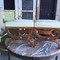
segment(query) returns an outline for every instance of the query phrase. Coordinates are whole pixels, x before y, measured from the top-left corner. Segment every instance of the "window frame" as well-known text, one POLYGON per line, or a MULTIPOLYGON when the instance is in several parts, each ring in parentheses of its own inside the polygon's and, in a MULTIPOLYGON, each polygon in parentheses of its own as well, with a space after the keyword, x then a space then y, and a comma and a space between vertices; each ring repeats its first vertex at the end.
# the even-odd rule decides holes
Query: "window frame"
POLYGON ((16 15, 16 19, 22 19, 22 12, 32 12, 33 14, 33 20, 37 19, 36 18, 36 0, 33 0, 33 10, 22 10, 22 0, 15 0, 15 9, 16 15))

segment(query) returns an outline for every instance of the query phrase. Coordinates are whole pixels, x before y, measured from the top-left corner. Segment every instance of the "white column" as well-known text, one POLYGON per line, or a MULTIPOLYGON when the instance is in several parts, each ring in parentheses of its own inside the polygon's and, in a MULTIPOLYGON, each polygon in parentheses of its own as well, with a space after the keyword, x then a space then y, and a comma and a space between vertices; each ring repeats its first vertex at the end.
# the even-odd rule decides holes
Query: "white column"
POLYGON ((2 18, 3 20, 4 16, 4 0, 0 0, 0 18, 2 18))
POLYGON ((19 1, 20 0, 15 0, 15 17, 18 21, 18 13, 19 3, 18 5, 19 1))
POLYGON ((36 18, 36 0, 33 0, 33 20, 37 19, 36 18))
POLYGON ((4 29, 5 29, 4 26, 3 20, 4 18, 4 0, 0 0, 0 36, 2 34, 4 29), (2 29, 3 29, 3 30, 2 31, 2 29))
POLYGON ((40 0, 37 0, 37 19, 39 19, 40 13, 40 0))
POLYGON ((60 22, 60 0, 57 0, 57 4, 56 15, 56 20, 59 20, 60 22))
POLYGON ((18 18, 21 19, 22 19, 22 0, 19 0, 19 7, 18 11, 19 9, 18 18))
POLYGON ((22 0, 15 0, 15 11, 16 19, 18 19, 22 18, 22 0))

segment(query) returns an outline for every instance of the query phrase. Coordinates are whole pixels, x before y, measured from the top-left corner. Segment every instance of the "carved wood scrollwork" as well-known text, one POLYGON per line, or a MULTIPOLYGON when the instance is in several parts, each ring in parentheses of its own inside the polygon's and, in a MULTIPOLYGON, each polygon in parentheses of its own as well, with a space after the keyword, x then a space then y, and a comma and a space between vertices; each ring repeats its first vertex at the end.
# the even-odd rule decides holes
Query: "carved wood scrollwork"
POLYGON ((19 28, 15 30, 17 31, 13 34, 10 30, 12 28, 6 28, 6 30, 8 34, 13 40, 18 40, 16 39, 21 40, 22 40, 26 41, 29 45, 34 46, 36 46, 39 42, 44 41, 51 41, 55 42, 60 46, 58 42, 56 42, 56 39, 60 37, 59 30, 55 29, 50 29, 46 28, 48 29, 36 28, 22 28, 20 31, 19 28), (33 43, 32 40, 32 39, 34 39, 33 43), (18 35, 17 36, 17 34, 18 34, 18 35))

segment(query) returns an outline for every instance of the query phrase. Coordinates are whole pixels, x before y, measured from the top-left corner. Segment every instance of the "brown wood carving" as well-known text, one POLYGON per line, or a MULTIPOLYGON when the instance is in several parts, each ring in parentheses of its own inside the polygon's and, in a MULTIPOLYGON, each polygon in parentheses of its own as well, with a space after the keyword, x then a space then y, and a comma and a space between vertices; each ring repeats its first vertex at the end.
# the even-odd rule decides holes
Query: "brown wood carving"
POLYGON ((59 49, 60 48, 60 44, 57 42, 56 41, 56 39, 60 37, 59 30, 55 29, 51 29, 45 28, 47 29, 39 28, 20 28, 22 29, 18 28, 11 28, 13 29, 10 28, 6 28, 6 30, 8 34, 13 40, 18 40, 16 39, 21 40, 22 40, 26 41, 29 45, 34 46, 36 46, 39 42, 44 41, 52 41, 56 43, 59 45, 59 49), (17 30, 15 32, 13 31, 15 33, 13 33, 9 30, 13 30, 11 29, 17 30), (33 42, 32 43, 32 39, 37 39, 33 42))
POLYGON ((58 44, 59 47, 57 48, 60 48, 60 43, 59 43, 55 40, 60 37, 59 31, 55 29, 35 29, 34 32, 35 30, 35 34, 39 39, 35 41, 34 45, 38 44, 40 41, 45 41, 43 40, 48 41, 52 41, 58 44))

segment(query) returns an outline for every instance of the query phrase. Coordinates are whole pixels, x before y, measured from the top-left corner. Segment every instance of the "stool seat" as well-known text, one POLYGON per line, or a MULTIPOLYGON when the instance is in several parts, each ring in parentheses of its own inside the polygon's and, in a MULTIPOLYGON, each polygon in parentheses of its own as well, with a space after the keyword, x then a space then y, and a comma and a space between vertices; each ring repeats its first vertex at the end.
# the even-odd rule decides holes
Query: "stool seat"
POLYGON ((5 26, 8 27, 30 27, 43 28, 60 28, 60 22, 56 20, 38 20, 32 21, 34 20, 28 20, 25 19, 21 20, 13 20, 5 23, 5 26))
POLYGON ((33 20, 28 20, 22 19, 24 20, 13 20, 5 23, 5 26, 8 27, 34 27, 34 25, 33 20))
POLYGON ((60 22, 56 20, 35 20, 35 24, 34 22, 36 28, 60 28, 60 22))

